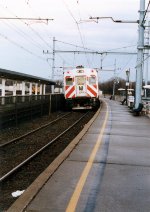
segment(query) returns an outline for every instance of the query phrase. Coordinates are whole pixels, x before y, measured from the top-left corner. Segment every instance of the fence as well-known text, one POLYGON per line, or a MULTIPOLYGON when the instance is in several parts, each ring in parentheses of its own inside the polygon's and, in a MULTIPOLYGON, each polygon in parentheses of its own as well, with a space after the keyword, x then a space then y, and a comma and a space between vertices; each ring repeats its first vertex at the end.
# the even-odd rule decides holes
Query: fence
POLYGON ((22 96, 12 96, 0 97, 0 127, 1 129, 6 127, 13 126, 18 126, 18 124, 22 122, 27 120, 31 120, 37 117, 40 117, 44 115, 49 115, 53 112, 59 111, 64 109, 64 98, 63 94, 50 94, 48 95, 42 95, 22 96))

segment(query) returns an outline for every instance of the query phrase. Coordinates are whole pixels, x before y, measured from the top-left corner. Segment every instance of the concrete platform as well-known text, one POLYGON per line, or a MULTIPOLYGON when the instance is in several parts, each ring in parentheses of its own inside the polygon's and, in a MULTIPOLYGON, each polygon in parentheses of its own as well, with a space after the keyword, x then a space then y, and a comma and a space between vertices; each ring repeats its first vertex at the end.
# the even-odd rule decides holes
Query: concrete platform
MULTIPOLYGON (((64 211, 71 212, 75 211, 78 212, 94 212, 146 212, 150 211, 150 119, 143 116, 134 116, 129 112, 128 108, 115 101, 105 99, 102 109, 95 121, 69 156, 59 167, 48 180, 42 188, 26 208, 25 211, 30 212, 36 211, 45 212, 60 212, 64 211)), ((7 211, 22 211, 16 204, 20 205, 19 200, 7 211)), ((22 206, 23 204, 23 198, 31 196, 30 195, 27 190, 22 196, 22 206)))

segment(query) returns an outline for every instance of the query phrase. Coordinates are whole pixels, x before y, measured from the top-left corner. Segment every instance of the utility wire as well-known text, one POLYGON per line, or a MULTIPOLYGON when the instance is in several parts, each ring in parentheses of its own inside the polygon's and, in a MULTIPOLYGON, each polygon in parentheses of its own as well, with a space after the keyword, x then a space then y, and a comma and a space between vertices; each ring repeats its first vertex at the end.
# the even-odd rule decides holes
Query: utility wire
MULTIPOLYGON (((28 0, 28 2, 26 2, 31 11, 36 15, 40 17, 38 18, 41 18, 37 13, 35 10, 35 8, 34 10, 29 2, 30 1, 28 0)), ((60 55, 58 53, 58 55, 62 61, 65 61, 63 62, 67 63, 65 59, 60 55)), ((44 31, 45 33, 49 38, 49 35, 46 31, 44 27, 44 31)), ((51 45, 50 47, 52 49, 53 49, 51 45)), ((42 26, 43 28, 43 25, 42 26)), ((55 41, 56 41, 56 40, 55 39, 55 41)))
MULTIPOLYGON (((36 10, 34 9, 33 8, 29 2, 29 0, 26 2, 26 3, 29 8, 32 12, 32 13, 40 18, 41 18, 38 14, 36 10)), ((42 24, 42 28, 43 27, 45 33, 49 39, 50 36, 47 32, 43 26, 42 24)), ((51 37, 53 37, 52 34, 51 37)), ((51 48, 52 50, 52 47, 51 48)))
MULTIPOLYGON (((92 49, 86 48, 82 46, 78 46, 78 45, 66 42, 58 40, 55 40, 58 42, 70 45, 76 47, 88 50, 92 51, 92 49)), ((94 49, 93 51, 95 51, 94 49)))
MULTIPOLYGON (((70 45, 75 47, 82 48, 85 50, 94 51, 95 52, 99 52, 99 51, 88 48, 84 48, 83 46, 79 46, 75 44, 70 43, 58 40, 55 40, 58 42, 70 45)), ((138 45, 131 45, 129 46, 124 46, 119 48, 109 49, 111 50, 107 50, 105 51, 110 51, 122 49, 136 46, 138 45)))
MULTIPOLYGON (((16 32, 22 36, 24 36, 24 37, 26 40, 30 38, 33 42, 33 44, 37 47, 41 49, 42 48, 43 50, 42 45, 41 47, 38 43, 36 44, 35 45, 35 41, 27 34, 23 31, 19 29, 19 31, 17 27, 18 26, 14 26, 16 25, 11 23, 11 25, 5 21, 2 22, 7 25, 9 27, 16 31, 16 32)), ((4 35, 5 34, 0 33, 0 36, 12 43, 23 50, 24 50, 32 55, 33 55, 45 61, 46 60, 42 57, 34 53, 23 46, 19 45, 18 42, 16 42, 4 35)), ((15 15, 17 19, 21 21, 14 13, 9 10, 7 6, 5 7, 1 4, 0 3, 1 8, 5 9, 6 10, 10 13, 14 15, 14 17, 15 15)))
MULTIPOLYGON (((79 26, 78 22, 77 21, 73 15, 67 4, 66 4, 64 0, 63 1, 69 13, 73 19, 77 27, 81 41, 82 44, 84 49, 85 49, 85 48, 82 36, 79 26)), ((87 62, 90 68, 90 64, 87 56, 86 54, 85 56, 87 60, 87 62)))
POLYGON ((78 12, 80 20, 82 20, 81 17, 80 9, 79 5, 79 1, 77 1, 77 4, 78 12))
POLYGON ((141 24, 142 26, 145 20, 146 14, 147 14, 150 3, 150 0, 149 0, 146 11, 145 11, 143 19, 141 24))
POLYGON ((106 51, 111 51, 116 50, 123 49, 131 47, 134 47, 138 45, 129 45, 131 46, 126 46, 118 48, 116 48, 108 50, 106 51))
POLYGON ((133 58, 133 55, 132 55, 124 66, 121 70, 122 71, 123 71, 133 58))
POLYGON ((36 34, 37 37, 41 39, 39 40, 42 40, 45 44, 45 45, 50 47, 48 48, 51 48, 52 50, 52 48, 43 38, 37 31, 36 33, 36 30, 31 27, 27 22, 19 18, 16 14, 11 11, 10 11, 11 10, 7 8, 9 7, 3 7, 9 11, 9 14, 10 13, 14 16, 20 21, 26 25, 34 34, 36 34))
POLYGON ((150 56, 149 54, 145 59, 143 59, 141 63, 137 64, 135 68, 136 68, 144 63, 144 61, 148 59, 150 56))
POLYGON ((14 25, 16 24, 12 24, 11 22, 11 24, 5 21, 2 21, 3 23, 16 32, 22 37, 20 38, 24 38, 26 40, 30 40, 28 41, 32 42, 32 44, 41 50, 43 50, 43 47, 31 37, 23 31, 19 29, 18 31, 18 28, 14 25))
POLYGON ((2 37, 6 40, 7 40, 16 46, 25 51, 34 56, 38 57, 40 59, 45 61, 46 60, 42 57, 36 54, 31 51, 20 45, 16 42, 12 40, 6 36, 1 33, 0 34, 1 38, 2 37))
MULTIPOLYGON (((22 36, 20 37, 24 37, 25 40, 30 40, 28 41, 32 42, 32 44, 41 50, 42 53, 43 49, 43 45, 42 47, 41 44, 38 43, 35 39, 36 38, 33 38, 28 34, 24 32, 24 31, 19 29, 18 31, 18 27, 11 23, 11 25, 7 22, 4 23, 9 26, 11 28, 17 32, 22 36), (13 29, 14 26, 15 29, 13 29)), ((9 10, 7 6, 4 7, 2 4, 0 4, 1 8, 9 12, 11 15, 16 16, 13 12, 9 10)), ((19 20, 22 21, 24 24, 24 21, 23 20, 19 20)))
MULTIPOLYGON (((23 46, 19 45, 18 42, 16 42, 4 35, 5 34, 0 33, 0 36, 4 38, 6 40, 7 40, 16 46, 32 55, 37 57, 43 60, 46 60, 44 58, 34 53, 23 46)), ((9 27, 16 31, 16 32, 22 36, 23 36, 26 38, 24 39, 28 39, 25 37, 25 33, 22 31, 17 29, 17 27, 13 24, 12 23, 13 27, 8 23, 5 21, 1 21, 9 27), (16 29, 12 28, 15 27, 16 27, 16 29)), ((4 9, 9 9, 6 7, 4 8, 3 5, 0 4, 0 6, 4 9)))
MULTIPOLYGON (((70 64, 64 58, 62 55, 58 54, 59 57, 60 57, 61 60, 67 64, 70 64)), ((65 58, 69 61, 70 59, 65 58)), ((57 50, 59 50, 58 47, 57 47, 57 50)), ((56 39, 55 41, 57 41, 56 39)), ((58 46, 58 45, 57 46, 58 46)))

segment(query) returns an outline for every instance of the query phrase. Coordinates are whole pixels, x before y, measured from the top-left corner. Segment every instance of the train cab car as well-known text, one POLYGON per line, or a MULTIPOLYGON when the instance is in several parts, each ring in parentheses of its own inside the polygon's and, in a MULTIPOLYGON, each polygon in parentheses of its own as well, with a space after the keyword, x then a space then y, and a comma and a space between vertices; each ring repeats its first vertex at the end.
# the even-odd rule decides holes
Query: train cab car
POLYGON ((85 68, 81 66, 78 67, 74 69, 70 70, 69 70, 64 73, 64 89, 66 104, 67 108, 72 109, 94 109, 98 107, 100 103, 99 98, 98 79, 98 75, 96 70, 95 69, 85 68))

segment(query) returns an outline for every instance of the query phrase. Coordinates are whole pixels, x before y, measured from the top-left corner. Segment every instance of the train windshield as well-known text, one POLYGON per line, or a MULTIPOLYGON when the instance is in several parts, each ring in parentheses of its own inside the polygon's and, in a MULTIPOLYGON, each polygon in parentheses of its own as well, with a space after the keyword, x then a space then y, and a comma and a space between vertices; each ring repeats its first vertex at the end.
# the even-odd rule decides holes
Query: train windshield
POLYGON ((89 76, 89 84, 94 85, 92 84, 96 84, 96 77, 95 76, 91 76, 90 78, 89 76))
POLYGON ((66 78, 66 85, 73 85, 73 79, 71 78, 66 78))
POLYGON ((76 79, 77 85, 84 85, 86 80, 85 76, 80 76, 76 77, 76 79))

